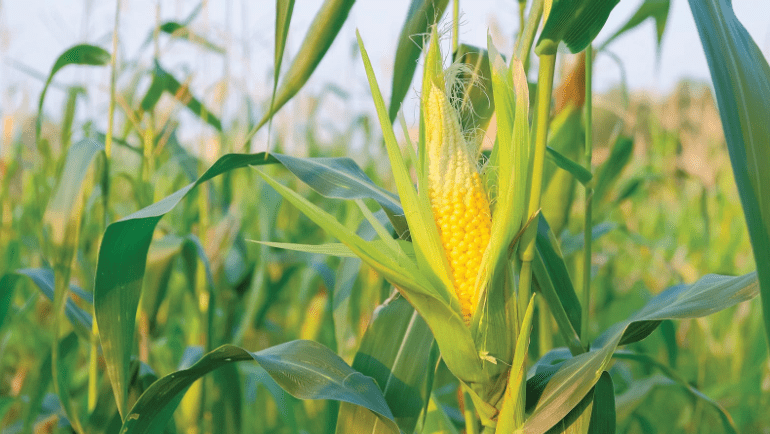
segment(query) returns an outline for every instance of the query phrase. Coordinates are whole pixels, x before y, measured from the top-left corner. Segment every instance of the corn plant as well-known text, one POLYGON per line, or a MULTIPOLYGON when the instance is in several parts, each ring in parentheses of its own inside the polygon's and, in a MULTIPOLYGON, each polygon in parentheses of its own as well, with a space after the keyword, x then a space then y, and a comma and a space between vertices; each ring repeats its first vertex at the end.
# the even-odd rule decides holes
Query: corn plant
MULTIPOLYGON (((659 328, 674 345, 672 320, 705 317, 762 294, 765 328, 769 333, 767 122, 770 67, 732 12, 730 0, 690 2, 708 58, 736 181, 758 271, 736 277, 708 274, 692 283, 675 285, 649 298, 640 309, 600 331, 594 278, 594 240, 615 227, 594 223, 612 212, 606 198, 631 157, 632 139, 617 137, 608 161, 594 170, 592 86, 593 57, 624 32, 652 17, 660 43, 670 2, 646 0, 630 21, 594 51, 592 44, 618 0, 519 0, 520 32, 508 61, 489 39, 486 50, 459 43, 459 1, 453 2, 452 63, 441 52, 437 24, 450 1, 413 0, 397 46, 390 104, 385 103, 362 37, 357 40, 392 173, 381 182, 395 184, 396 194, 372 180, 380 178, 348 157, 313 156, 303 159, 280 152, 226 153, 198 175, 200 165, 177 143, 172 120, 161 121, 158 105, 163 93, 171 96, 219 135, 223 143, 228 126, 164 65, 158 49, 160 33, 220 54, 225 50, 192 31, 185 22, 158 23, 148 41, 155 41, 150 78, 143 98, 117 97, 119 1, 111 53, 92 45, 77 45, 60 55, 40 94, 34 144, 47 159, 37 187, 49 199, 47 207, 35 203, 39 198, 12 198, 3 183, 3 237, 12 231, 5 227, 5 209, 27 199, 40 219, 42 261, 39 266, 17 267, 15 262, 0 279, 0 327, 6 322, 22 331, 35 298, 15 307, 17 286, 27 279, 52 301, 51 331, 37 346, 47 353, 38 363, 40 386, 28 393, 28 405, 0 397, 0 416, 16 405, 13 432, 48 429, 58 418, 35 419, 50 384, 69 432, 615 433, 625 397, 673 384, 719 419, 721 431, 738 432, 729 412, 672 368, 636 346, 659 328), (111 66, 110 107, 106 132, 93 132, 71 144, 73 113, 80 90, 71 90, 57 161, 43 132, 44 96, 56 72, 69 65, 111 66), (577 88, 551 114, 559 44, 583 55, 577 88), (412 143, 404 117, 398 115, 422 54, 422 73, 417 143, 412 143), (611 367, 616 359, 662 371, 660 375, 629 382, 628 390, 617 394, 616 385, 627 380, 611 367), (241 388, 254 387, 255 400, 274 403, 249 416, 241 388), (283 309, 286 329, 275 339, 267 317, 271 309, 283 309), (242 222, 228 214, 237 199, 249 205, 242 222), (582 222, 569 211, 578 191, 583 190, 582 222), (159 182, 161 167, 182 165, 173 180, 159 182), (62 167, 53 191, 44 191, 46 174, 62 167), (325 315, 297 319, 297 312, 330 312, 332 325, 324 327, 325 315), (121 133, 114 119, 117 100, 123 101, 124 128, 121 133), (127 206, 115 185, 121 181, 133 186, 127 206), (311 270, 291 264, 326 254, 311 270), (532 51, 537 56, 537 82, 528 82, 532 51), (580 225, 582 240, 564 235, 570 226, 580 225), (492 149, 483 149, 481 137, 494 130, 492 149), (321 407, 295 400, 326 400, 337 404, 321 407), (249 185, 249 192, 235 198, 233 185, 249 185), (400 144, 392 122, 404 133, 400 144), (327 290, 314 292, 317 279, 327 290)), ((285 75, 280 70, 295 2, 277 0, 273 94, 258 122, 247 125, 241 148, 302 88, 339 32, 354 2, 325 0, 285 75)), ((633 194, 627 186, 617 202, 633 194)))

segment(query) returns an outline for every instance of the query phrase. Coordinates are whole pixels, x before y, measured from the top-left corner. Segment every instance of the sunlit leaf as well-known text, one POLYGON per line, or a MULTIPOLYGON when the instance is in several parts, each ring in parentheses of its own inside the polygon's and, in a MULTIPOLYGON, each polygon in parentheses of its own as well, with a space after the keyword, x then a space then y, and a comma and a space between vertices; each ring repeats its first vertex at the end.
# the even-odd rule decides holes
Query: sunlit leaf
POLYGON ((303 41, 300 49, 283 78, 274 99, 271 103, 272 109, 265 113, 255 129, 259 129, 278 111, 303 87, 326 53, 342 27, 355 0, 325 0, 315 17, 303 41))

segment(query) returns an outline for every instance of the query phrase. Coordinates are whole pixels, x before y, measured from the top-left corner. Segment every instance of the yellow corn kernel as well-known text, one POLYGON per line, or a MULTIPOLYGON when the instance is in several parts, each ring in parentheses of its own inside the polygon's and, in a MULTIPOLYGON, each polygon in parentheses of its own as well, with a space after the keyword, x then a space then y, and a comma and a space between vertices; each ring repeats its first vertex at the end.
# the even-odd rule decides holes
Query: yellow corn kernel
POLYGON ((484 252, 489 242, 491 226, 491 216, 488 198, 477 168, 476 160, 463 136, 457 114, 442 89, 432 85, 424 109, 426 146, 428 158, 428 173, 429 197, 442 244, 450 266, 455 293, 459 300, 465 321, 469 323, 477 307, 477 294, 476 281, 484 252))

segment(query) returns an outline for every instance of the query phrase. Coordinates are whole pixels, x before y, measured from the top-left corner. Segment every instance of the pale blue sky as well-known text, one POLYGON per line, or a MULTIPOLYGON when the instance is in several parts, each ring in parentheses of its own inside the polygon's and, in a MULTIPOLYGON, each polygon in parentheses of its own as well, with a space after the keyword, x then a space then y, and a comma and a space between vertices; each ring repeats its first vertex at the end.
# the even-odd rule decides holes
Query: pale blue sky
MULTIPOLYGON (((22 65, 46 74, 57 56, 75 43, 89 42, 109 49, 115 2, 99 0, 3 0, 0 6, 0 116, 22 108, 31 110, 36 104, 43 82, 18 69, 22 65)), ((207 0, 205 10, 193 23, 193 29, 207 35, 214 41, 228 48, 228 61, 218 55, 203 52, 182 41, 163 45, 162 64, 181 78, 193 74, 192 90, 206 99, 214 93, 214 85, 227 72, 230 78, 224 119, 239 107, 238 96, 247 92, 257 101, 264 101, 269 91, 273 54, 274 0, 207 0)), ((360 58, 352 56, 356 27, 360 30, 387 99, 395 46, 410 0, 358 0, 337 40, 309 83, 309 93, 317 92, 330 82, 349 91, 352 97, 340 109, 341 115, 371 108, 371 102, 360 58)), ((708 69, 687 0, 672 0, 672 8, 663 42, 661 60, 656 70, 654 26, 648 22, 615 42, 609 49, 623 61, 631 90, 646 90, 658 94, 668 92, 683 76, 708 81, 708 69)), ((484 46, 490 23, 510 36, 517 31, 517 3, 513 0, 460 0, 463 19, 460 38, 463 42, 484 46)), ((123 61, 135 61, 150 66, 152 49, 139 50, 156 21, 156 0, 123 0, 120 33, 123 61)), ((81 109, 80 117, 99 119, 104 111, 108 82, 108 68, 72 68, 56 78, 62 84, 81 83, 88 87, 90 96, 81 109)), ((736 13, 765 54, 770 50, 770 0, 733 0, 736 13)), ((291 57, 296 51, 322 0, 297 0, 287 49, 291 57)), ((597 58, 594 89, 601 91, 617 85, 620 75, 618 65, 606 57, 597 58)), ((622 0, 613 12, 598 42, 620 27, 637 8, 642 0, 622 0)), ((185 18, 199 1, 160 0, 161 21, 185 18)), ((60 113, 63 92, 53 89, 45 106, 48 113, 60 113)), ((407 96, 406 117, 413 116, 416 105, 413 96, 407 96)), ((498 49, 510 53, 510 46, 497 37, 498 49)), ((146 80, 138 84, 142 93, 148 84, 146 80)), ((124 77, 123 85, 129 84, 129 77, 124 77)))

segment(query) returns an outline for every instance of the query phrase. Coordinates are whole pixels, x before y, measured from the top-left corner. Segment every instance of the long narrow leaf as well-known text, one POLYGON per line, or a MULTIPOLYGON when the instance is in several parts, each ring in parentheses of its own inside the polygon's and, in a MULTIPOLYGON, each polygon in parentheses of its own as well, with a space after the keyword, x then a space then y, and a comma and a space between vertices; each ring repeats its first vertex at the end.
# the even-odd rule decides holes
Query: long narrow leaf
POLYGON ((412 0, 407 16, 399 36, 393 70, 394 71, 391 93, 391 99, 388 113, 391 124, 395 119, 397 114, 412 82, 418 59, 427 39, 425 35, 429 33, 429 28, 440 20, 450 0, 412 0))
POLYGON ((303 87, 326 53, 342 27, 355 0, 325 0, 319 11, 316 15, 303 41, 300 49, 282 80, 276 95, 271 104, 271 109, 262 118, 255 129, 259 129, 303 87))
POLYGON ((730 0, 689 0, 704 49, 713 81, 716 97, 734 174, 745 216, 759 276, 761 290, 764 321, 768 339, 770 339, 770 246, 770 171, 767 166, 770 161, 770 124, 766 115, 770 112, 770 66, 757 45, 736 17, 730 0))

